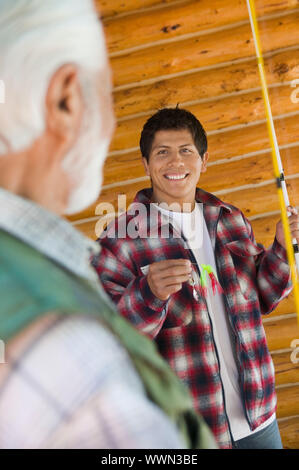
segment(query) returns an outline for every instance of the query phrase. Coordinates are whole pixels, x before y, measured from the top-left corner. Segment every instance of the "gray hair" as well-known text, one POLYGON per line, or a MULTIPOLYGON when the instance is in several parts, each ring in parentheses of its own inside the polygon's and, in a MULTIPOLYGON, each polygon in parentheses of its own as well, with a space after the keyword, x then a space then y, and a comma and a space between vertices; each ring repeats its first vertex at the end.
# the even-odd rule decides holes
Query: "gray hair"
POLYGON ((102 26, 98 20, 92 0, 0 0, 0 79, 5 86, 5 100, 0 106, 0 155, 8 152, 19 151, 29 146, 35 139, 41 135, 45 127, 45 99, 50 79, 58 68, 65 64, 70 63, 77 65, 80 72, 79 76, 86 74, 94 74, 108 65, 105 42, 102 26))

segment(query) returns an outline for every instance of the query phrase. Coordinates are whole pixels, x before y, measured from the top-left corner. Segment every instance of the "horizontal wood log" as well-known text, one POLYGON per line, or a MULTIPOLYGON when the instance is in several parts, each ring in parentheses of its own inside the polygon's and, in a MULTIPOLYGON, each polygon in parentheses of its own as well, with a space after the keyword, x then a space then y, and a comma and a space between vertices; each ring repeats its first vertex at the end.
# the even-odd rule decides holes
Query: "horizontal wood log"
MULTIPOLYGON (((232 93, 260 87, 260 80, 256 63, 256 58, 252 58, 246 62, 188 74, 170 79, 162 80, 149 85, 139 86, 114 92, 115 112, 117 117, 122 117, 131 115, 135 113, 146 112, 159 109, 166 106, 176 106, 178 102, 183 108, 185 103, 197 100, 213 98, 228 93, 232 93)), ((299 47, 298 50, 287 51, 277 53, 265 58, 265 68, 268 85, 290 81, 298 78, 299 68, 299 47)))
MULTIPOLYGON (((272 179, 274 175, 272 160, 270 152, 265 154, 258 155, 240 160, 208 166, 207 171, 201 175, 199 185, 208 192, 212 192, 228 190, 236 188, 240 186, 257 184, 272 179)), ((281 157, 284 164, 285 174, 289 176, 299 172, 299 146, 281 151, 281 157)), ((225 200, 226 196, 225 194, 218 196, 225 200)))
POLYGON ((297 319, 296 317, 292 318, 287 318, 280 320, 273 320, 264 324, 268 345, 269 350, 272 351, 283 349, 290 348, 291 342, 295 339, 299 338, 299 331, 297 319))
MULTIPOLYGON (((255 216, 267 212, 279 211, 279 205, 276 184, 274 183, 259 187, 253 187, 250 189, 245 189, 226 194, 221 197, 225 202, 232 204, 238 207, 245 215, 247 217, 255 216)), ((287 181, 287 186, 289 194, 292 200, 299 201, 299 178, 287 181)))
POLYGON ((290 418, 281 422, 278 423, 282 441, 284 449, 299 449, 299 417, 293 417, 295 418, 290 418))
MULTIPOLYGON (((115 86, 133 83, 185 71, 199 67, 205 67, 247 57, 255 56, 255 52, 251 30, 249 23, 245 25, 218 32, 190 38, 182 41, 169 43, 125 54, 121 56, 111 58, 115 86)), ((286 47, 298 45, 298 27, 299 13, 298 12, 265 21, 260 29, 263 53, 286 47)))
MULTIPOLYGON (((248 20, 248 13, 246 2, 237 2, 234 0, 212 0, 201 0, 200 5, 197 0, 190 0, 176 4, 169 4, 168 8, 158 9, 150 11, 137 11, 131 15, 119 18, 112 18, 105 21, 105 30, 109 52, 117 52, 127 49, 173 38, 184 35, 221 27, 235 23, 248 20)), ((258 14, 266 14, 295 8, 299 3, 295 0, 287 0, 274 3, 272 0, 263 0, 256 2, 258 14)))
MULTIPOLYGON (((250 123, 261 120, 266 119, 265 109, 261 91, 254 91, 256 92, 243 93, 228 97, 188 106, 188 110, 192 112, 202 123, 206 131, 209 132, 224 129, 233 126, 237 126, 250 123)), ((151 115, 149 115, 123 120, 118 122, 115 135, 111 146, 111 150, 117 150, 125 148, 135 147, 139 144, 140 134, 144 124, 151 115)), ((269 89, 269 96, 273 116, 292 113, 299 110, 299 103, 294 103, 291 99, 291 94, 293 90, 289 85, 269 89)))
POLYGON ((277 396, 278 400, 277 405, 277 418, 283 418, 296 415, 299 415, 299 386, 296 387, 290 387, 282 388, 277 390, 277 396))
POLYGON ((137 10, 141 8, 148 8, 158 6, 162 4, 166 4, 165 5, 178 2, 178 0, 94 0, 96 8, 102 18, 104 18, 126 13, 137 10))
MULTIPOLYGON (((217 160, 228 159, 233 157, 251 153, 270 148, 269 137, 266 123, 259 124, 225 132, 216 133, 208 136, 208 147, 210 155, 210 161, 216 162, 217 160)), ((299 128, 296 117, 292 116, 291 117, 281 118, 274 120, 275 128, 279 145, 287 145, 295 142, 299 142, 299 128)))
MULTIPOLYGON (((275 379, 276 385, 280 385, 292 383, 299 383, 299 363, 292 362, 291 357, 291 352, 283 352, 285 353, 272 354, 272 357, 275 369, 275 379)), ((299 336, 298 339, 299 342, 299 336)), ((298 399, 299 401, 299 396, 298 399)))

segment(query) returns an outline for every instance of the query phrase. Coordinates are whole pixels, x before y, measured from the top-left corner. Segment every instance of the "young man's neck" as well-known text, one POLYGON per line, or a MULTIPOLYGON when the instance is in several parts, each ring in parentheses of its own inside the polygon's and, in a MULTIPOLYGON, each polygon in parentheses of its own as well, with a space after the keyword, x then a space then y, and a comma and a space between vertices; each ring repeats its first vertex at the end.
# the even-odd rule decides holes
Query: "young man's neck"
POLYGON ((165 197, 157 197, 153 190, 152 202, 153 202, 164 207, 164 208, 174 212, 180 212, 189 213, 193 211, 195 207, 195 198, 191 201, 183 200, 176 200, 165 197))

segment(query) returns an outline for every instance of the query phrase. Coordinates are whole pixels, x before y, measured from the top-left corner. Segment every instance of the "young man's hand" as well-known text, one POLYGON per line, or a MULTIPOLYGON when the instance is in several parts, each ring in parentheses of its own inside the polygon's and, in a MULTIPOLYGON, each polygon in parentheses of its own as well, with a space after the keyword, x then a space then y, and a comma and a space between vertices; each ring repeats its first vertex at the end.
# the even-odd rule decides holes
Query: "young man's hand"
POLYGON ((170 260, 165 260, 152 263, 149 267, 147 278, 148 283, 151 290, 154 295, 161 300, 167 300, 170 295, 180 290, 183 283, 189 280, 192 269, 192 266, 190 261, 186 259, 174 259, 170 260))
MULTIPOLYGON (((290 215, 289 218, 290 229, 292 238, 297 240, 297 243, 299 243, 299 217, 297 209, 289 205, 287 210, 290 215)), ((281 220, 277 223, 276 230, 276 237, 279 243, 285 248, 286 248, 285 238, 284 235, 283 226, 281 220)))

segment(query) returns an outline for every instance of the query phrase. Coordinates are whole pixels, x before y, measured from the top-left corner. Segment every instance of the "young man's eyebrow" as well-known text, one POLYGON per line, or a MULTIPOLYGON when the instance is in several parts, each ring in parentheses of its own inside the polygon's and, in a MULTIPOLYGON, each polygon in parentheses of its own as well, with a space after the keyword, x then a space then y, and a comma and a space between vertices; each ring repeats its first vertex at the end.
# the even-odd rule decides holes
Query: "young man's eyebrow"
POLYGON ((157 145, 153 146, 152 150, 159 148, 169 148, 171 147, 163 144, 160 145, 157 145))
MULTIPOLYGON (((170 148, 172 147, 164 144, 159 144, 161 145, 156 145, 151 149, 153 150, 159 148, 170 148)), ((179 146, 179 148, 188 146, 192 146, 195 144, 191 143, 185 143, 187 144, 183 144, 179 146)))

